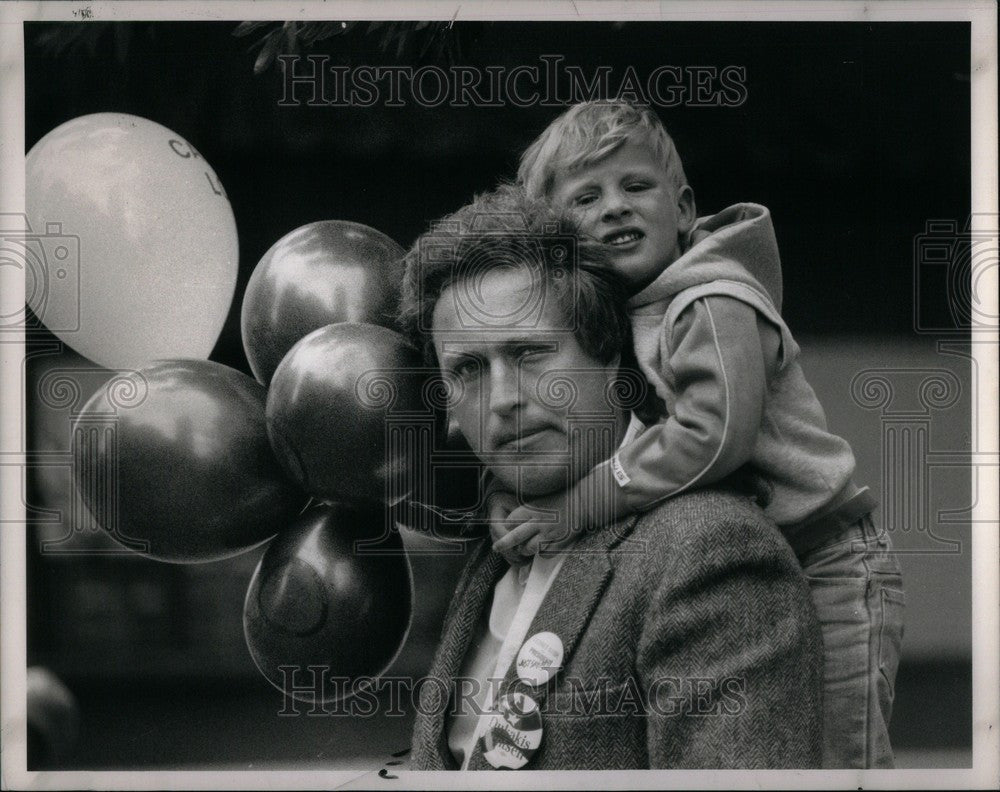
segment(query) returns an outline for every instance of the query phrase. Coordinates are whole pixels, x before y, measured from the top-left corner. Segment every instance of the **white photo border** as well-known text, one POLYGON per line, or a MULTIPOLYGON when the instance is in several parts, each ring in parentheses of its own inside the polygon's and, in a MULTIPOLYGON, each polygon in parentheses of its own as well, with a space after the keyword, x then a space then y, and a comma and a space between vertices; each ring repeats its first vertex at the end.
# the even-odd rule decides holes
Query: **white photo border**
MULTIPOLYGON (((378 3, 265 0, 167 0, 163 2, 10 2, 0 6, 0 81, 0 213, 24 213, 24 21, 92 21, 157 20, 224 21, 288 19, 353 19, 530 20, 849 21, 967 21, 971 23, 972 213, 997 215, 997 2, 889 2, 782 0, 755 2, 540 2, 536 0, 508 0, 502 3, 393 0, 378 3)), ((709 789, 734 788, 996 788, 1000 783, 1000 618, 998 481, 992 480, 980 491, 973 515, 973 765, 972 769, 868 771, 748 771, 522 772, 516 784, 525 788, 593 789, 685 787, 709 789)), ((25 533, 6 527, 1 538, 2 620, 2 781, 5 788, 61 789, 74 788, 132 789, 359 788, 386 786, 376 771, 257 771, 30 772, 26 770, 25 682, 25 533)), ((983 386, 975 396, 972 417, 984 447, 995 447, 997 435, 997 336, 971 345, 983 386)), ((19 380, 24 350, 18 343, 1 343, 0 348, 3 387, 0 404, 0 430, 5 448, 19 437, 24 420, 19 392, 8 384, 19 380)), ((415 789, 454 788, 509 789, 515 778, 509 774, 400 772, 396 786, 415 789)), ((18 473, 3 465, 0 469, 0 502, 5 520, 24 525, 18 473)), ((24 305, 24 282, 7 268, 0 268, 0 316, 24 305)), ((996 316, 997 289, 983 291, 994 299, 991 315, 996 316)))

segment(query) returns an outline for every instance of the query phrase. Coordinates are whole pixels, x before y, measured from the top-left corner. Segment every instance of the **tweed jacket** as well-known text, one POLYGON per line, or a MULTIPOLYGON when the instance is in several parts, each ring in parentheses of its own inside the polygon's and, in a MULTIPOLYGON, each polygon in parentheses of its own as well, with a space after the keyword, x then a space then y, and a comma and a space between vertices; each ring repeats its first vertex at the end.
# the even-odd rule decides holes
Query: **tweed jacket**
MULTIPOLYGON (((529 690, 542 712, 544 732, 540 748, 525 769, 744 768, 819 767, 821 759, 822 639, 805 579, 791 549, 774 526, 748 498, 717 490, 705 490, 673 498, 631 521, 584 534, 569 552, 526 634, 550 631, 561 637, 565 651, 561 671, 544 687, 526 688, 512 665, 500 691, 529 690)), ((508 567, 486 540, 476 547, 459 581, 429 675, 435 683, 422 685, 409 767, 416 770, 458 769, 447 745, 448 711, 456 703, 454 684, 479 622, 491 607, 493 587, 508 567)), ((470 760, 470 769, 491 769, 478 745, 470 760)))

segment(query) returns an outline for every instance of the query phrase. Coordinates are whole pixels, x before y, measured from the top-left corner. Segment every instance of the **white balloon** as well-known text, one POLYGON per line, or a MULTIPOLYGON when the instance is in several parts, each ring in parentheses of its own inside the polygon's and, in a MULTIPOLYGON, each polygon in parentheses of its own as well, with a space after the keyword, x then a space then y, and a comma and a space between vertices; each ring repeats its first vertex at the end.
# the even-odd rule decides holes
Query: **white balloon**
POLYGON ((158 358, 208 358, 232 304, 238 267, 238 240, 231 205, 214 171, 195 149, 180 136, 155 122, 128 114, 102 113, 78 117, 52 130, 31 149, 26 160, 26 203, 30 231, 25 248, 26 300, 33 311, 52 332, 84 356, 108 368, 138 368, 158 358))

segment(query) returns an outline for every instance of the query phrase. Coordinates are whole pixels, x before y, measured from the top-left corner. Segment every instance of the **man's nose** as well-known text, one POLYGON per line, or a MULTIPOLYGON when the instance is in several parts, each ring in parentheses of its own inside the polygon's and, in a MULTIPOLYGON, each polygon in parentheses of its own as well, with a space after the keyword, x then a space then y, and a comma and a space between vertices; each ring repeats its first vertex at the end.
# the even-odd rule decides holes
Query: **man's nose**
POLYGON ((510 413, 520 402, 520 391, 519 372, 517 366, 505 361, 491 363, 489 374, 489 407, 491 412, 498 414, 510 413))

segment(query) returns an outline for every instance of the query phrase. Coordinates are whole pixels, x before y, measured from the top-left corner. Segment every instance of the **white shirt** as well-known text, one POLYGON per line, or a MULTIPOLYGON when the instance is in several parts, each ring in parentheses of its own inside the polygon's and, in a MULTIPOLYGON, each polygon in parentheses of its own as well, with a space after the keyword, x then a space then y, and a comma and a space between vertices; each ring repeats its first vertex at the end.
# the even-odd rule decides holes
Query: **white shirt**
MULTIPOLYGON (((493 708, 495 695, 522 645, 528 637, 527 632, 549 588, 556 577, 566 557, 565 549, 559 553, 548 557, 536 555, 528 564, 510 568, 496 584, 488 619, 480 622, 460 672, 463 687, 455 690, 459 706, 448 727, 448 748, 462 769, 466 770, 478 739, 489 720, 486 716, 493 708), (471 684, 473 696, 468 695, 471 684)), ((629 442, 645 426, 633 414, 621 444, 629 442)))
POLYGON ((460 679, 475 681, 464 683, 467 693, 469 684, 475 684, 474 696, 462 700, 448 730, 448 746, 462 770, 466 769, 482 729, 489 720, 484 715, 492 710, 496 693, 510 666, 527 637, 527 632, 551 584, 561 567, 566 555, 564 551, 550 557, 535 556, 529 564, 510 568, 495 586, 492 605, 487 622, 481 623, 461 669, 460 679))

